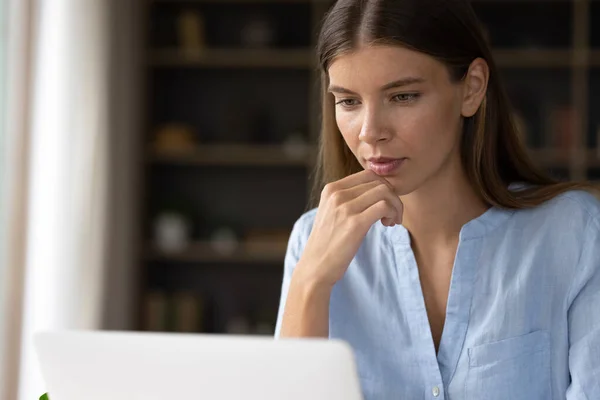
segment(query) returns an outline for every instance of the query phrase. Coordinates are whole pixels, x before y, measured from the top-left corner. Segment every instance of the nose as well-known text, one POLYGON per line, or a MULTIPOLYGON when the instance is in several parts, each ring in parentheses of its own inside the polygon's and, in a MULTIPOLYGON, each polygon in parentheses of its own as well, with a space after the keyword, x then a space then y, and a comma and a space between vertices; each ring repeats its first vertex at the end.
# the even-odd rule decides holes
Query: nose
POLYGON ((364 118, 359 136, 359 140, 368 144, 374 144, 389 141, 391 137, 391 131, 387 128, 380 112, 374 109, 365 109, 364 118))

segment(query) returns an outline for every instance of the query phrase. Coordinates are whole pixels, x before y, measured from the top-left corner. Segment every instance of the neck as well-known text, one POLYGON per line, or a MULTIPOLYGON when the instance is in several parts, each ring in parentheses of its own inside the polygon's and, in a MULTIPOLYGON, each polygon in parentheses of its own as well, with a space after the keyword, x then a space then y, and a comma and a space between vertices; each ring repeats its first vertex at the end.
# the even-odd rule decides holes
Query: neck
POLYGON ((471 186, 461 165, 460 160, 456 160, 443 167, 440 172, 430 179, 416 191, 401 197, 404 207, 403 224, 410 233, 414 244, 428 247, 433 246, 438 247, 457 243, 459 234, 463 225, 484 213, 489 208, 479 197, 471 186))

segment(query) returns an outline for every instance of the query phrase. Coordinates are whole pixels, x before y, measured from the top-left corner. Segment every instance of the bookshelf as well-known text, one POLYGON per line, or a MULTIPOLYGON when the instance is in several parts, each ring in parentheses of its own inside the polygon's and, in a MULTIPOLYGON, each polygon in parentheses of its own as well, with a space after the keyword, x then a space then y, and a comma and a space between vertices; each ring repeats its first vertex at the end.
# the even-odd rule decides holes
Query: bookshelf
MULTIPOLYGON (((316 152, 315 144, 318 133, 319 97, 318 76, 313 52, 320 19, 332 2, 325 0, 146 0, 144 17, 146 26, 145 61, 142 73, 145 78, 144 179, 140 241, 145 244, 139 258, 139 330, 178 330, 219 333, 270 334, 274 326, 287 238, 295 220, 306 209, 316 152)), ((591 26, 591 19, 600 19, 600 4, 587 0, 476 0, 472 3, 484 24, 509 95, 525 127, 524 135, 534 160, 559 177, 600 179, 600 117, 594 113, 600 106, 600 27, 591 26)))

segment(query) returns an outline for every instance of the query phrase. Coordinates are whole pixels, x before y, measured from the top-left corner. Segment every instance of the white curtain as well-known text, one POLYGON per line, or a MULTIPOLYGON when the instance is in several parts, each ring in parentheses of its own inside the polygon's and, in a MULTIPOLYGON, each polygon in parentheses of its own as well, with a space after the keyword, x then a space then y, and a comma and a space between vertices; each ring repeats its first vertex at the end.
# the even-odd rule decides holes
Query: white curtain
POLYGON ((33 34, 33 15, 30 1, 14 2, 5 2, 2 5, 4 29, 2 33, 4 41, 4 55, 3 53, 5 91, 2 95, 4 106, 2 133, 3 137, 1 179, 2 187, 1 230, 3 238, 1 242, 0 276, 0 398, 12 400, 17 399, 18 370, 20 363, 20 354, 23 286, 25 255, 25 233, 27 221, 27 182, 29 159, 30 93, 33 34))
MULTIPOLYGON (((130 258, 111 254, 109 238, 117 227, 110 225, 111 217, 109 210, 115 200, 109 189, 114 186, 110 179, 114 157, 109 152, 114 125, 110 120, 112 76, 110 50, 111 37, 110 0, 4 0, 10 2, 9 27, 7 113, 6 129, 8 157, 3 164, 2 176, 6 178, 7 206, 5 211, 8 243, 2 258, 0 332, 0 397, 4 400, 36 400, 45 390, 32 344, 32 335, 39 330, 104 328, 107 317, 107 280, 120 278, 107 265, 110 257, 124 265, 130 258)), ((121 327, 128 316, 123 316, 113 327, 121 327)), ((123 300, 127 288, 122 287, 120 295, 123 300)), ((121 135, 127 124, 121 123, 121 135)))

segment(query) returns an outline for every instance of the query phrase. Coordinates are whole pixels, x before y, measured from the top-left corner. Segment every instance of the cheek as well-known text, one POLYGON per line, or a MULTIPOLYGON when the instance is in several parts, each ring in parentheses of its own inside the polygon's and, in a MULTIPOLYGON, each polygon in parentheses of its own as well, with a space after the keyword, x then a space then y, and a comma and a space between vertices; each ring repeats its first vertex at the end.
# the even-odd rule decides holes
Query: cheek
POLYGON ((402 132, 402 140, 415 151, 425 151, 429 152, 433 149, 445 150, 452 146, 456 139, 456 128, 460 121, 460 114, 455 112, 453 104, 439 101, 431 101, 414 108, 409 112, 404 113, 402 117, 397 119, 398 123, 396 127, 398 132, 402 132))
POLYGON ((361 128, 361 125, 357 116, 358 113, 349 113, 341 112, 336 114, 336 120, 338 128, 348 146, 352 151, 355 155, 359 144, 359 136, 361 128))

